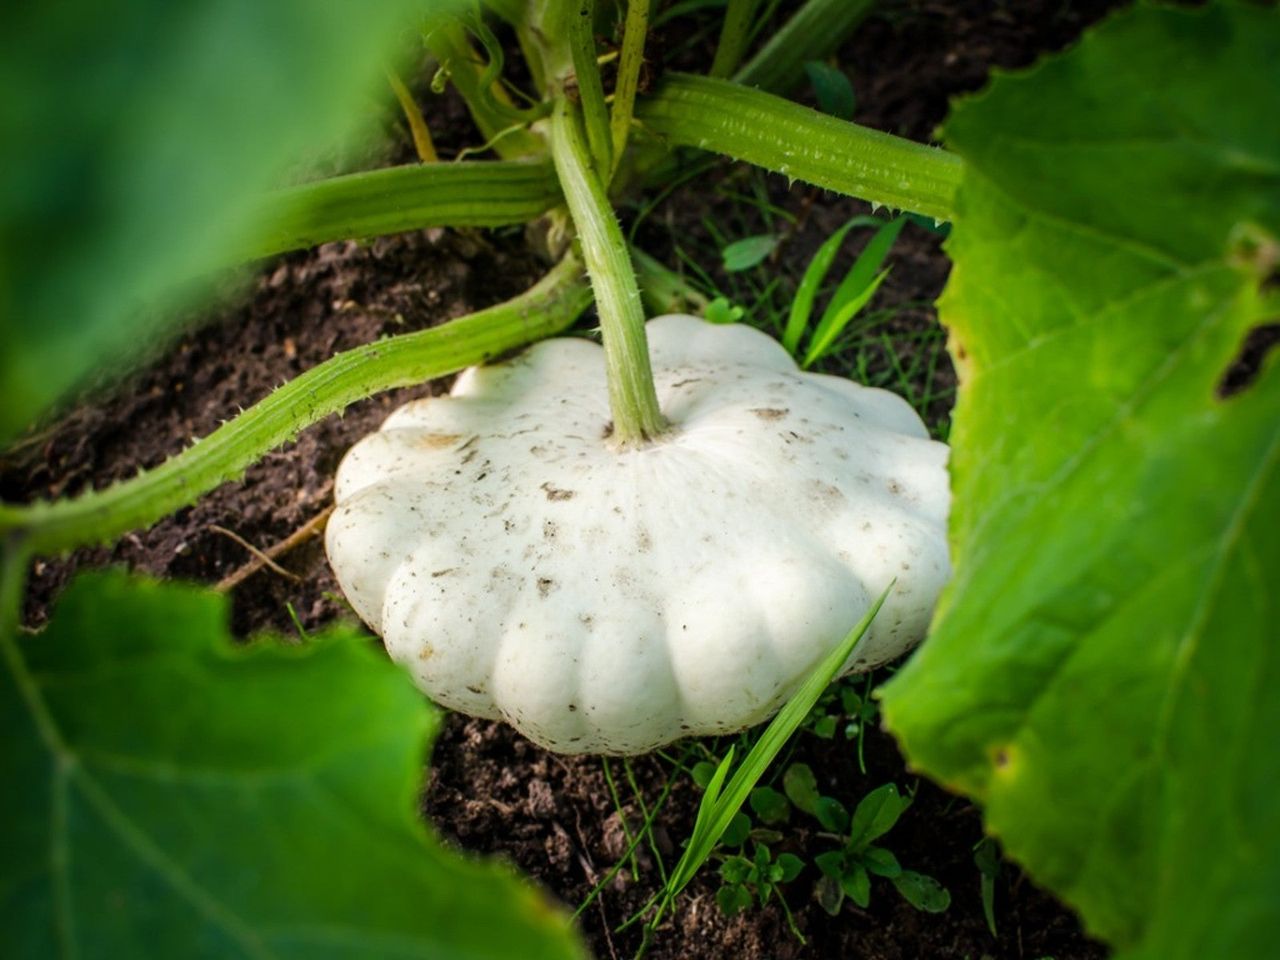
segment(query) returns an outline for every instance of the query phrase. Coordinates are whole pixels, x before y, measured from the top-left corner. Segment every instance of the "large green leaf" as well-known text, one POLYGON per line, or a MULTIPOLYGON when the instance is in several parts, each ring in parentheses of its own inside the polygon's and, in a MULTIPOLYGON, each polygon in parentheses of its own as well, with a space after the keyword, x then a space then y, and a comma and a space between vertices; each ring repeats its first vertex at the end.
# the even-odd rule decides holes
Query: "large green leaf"
POLYGON ((364 639, 342 630, 297 648, 266 640, 238 649, 227 640, 225 600, 205 590, 99 574, 82 578, 66 592, 49 627, 39 635, 0 639, 6 659, 0 675, 0 783, 0 919, 7 958, 342 958, 439 958, 571 957, 579 954, 564 919, 536 894, 497 868, 463 861, 427 838, 412 816, 426 741, 438 717, 400 672, 364 639))
POLYGON ((1280 481, 1280 377, 1273 355, 1245 388, 1225 396, 1220 386, 1249 331, 1280 316, 1270 273, 1280 259, 1280 19, 1270 9, 1219 6, 1193 11, 1142 6, 1111 19, 1070 52, 1022 75, 1000 77, 987 93, 959 106, 947 128, 948 140, 967 160, 950 251, 956 264, 941 309, 962 381, 952 437, 954 576, 924 647, 884 691, 886 720, 917 767, 984 802, 990 827, 1035 876, 1081 910, 1090 927, 1135 958, 1253 958, 1273 955, 1280 938, 1280 655, 1280 481))
MULTIPOLYGON (((0 4, 0 344, 0 442, 14 434, 102 362, 125 353, 163 329, 166 313, 192 291, 191 278, 230 259, 247 234, 260 194, 315 148, 330 148, 371 111, 387 48, 419 3, 414 0, 311 2, 307 0, 103 0, 52 4, 21 2, 0 4)), ((436 10, 454 0, 430 0, 436 10)))

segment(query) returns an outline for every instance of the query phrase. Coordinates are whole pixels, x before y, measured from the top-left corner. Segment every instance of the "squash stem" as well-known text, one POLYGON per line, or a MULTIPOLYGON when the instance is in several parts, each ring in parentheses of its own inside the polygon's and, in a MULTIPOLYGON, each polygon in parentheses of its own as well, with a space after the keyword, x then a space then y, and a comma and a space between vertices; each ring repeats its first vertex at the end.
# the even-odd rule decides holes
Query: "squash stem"
POLYGON ((577 105, 561 94, 555 105, 550 126, 552 155, 578 236, 597 304, 604 344, 614 442, 623 446, 640 444, 658 437, 667 426, 659 408, 652 375, 639 289, 625 240, 593 164, 577 105))
POLYGON ((571 16, 569 44, 578 100, 594 169, 597 175, 606 182, 612 168, 609 112, 606 102, 596 54, 593 28, 594 18, 594 0, 576 0, 571 16))
POLYGON ((675 73, 668 75, 657 90, 638 104, 637 115, 649 130, 669 142, 722 153, 804 182, 894 208, 929 216, 941 221, 951 219, 964 164, 956 154, 821 114, 785 99, 724 80, 675 73))
POLYGON ((356 401, 391 388, 414 385, 487 360, 567 328, 591 301, 579 259, 570 254, 535 286, 515 298, 436 327, 370 343, 339 354, 290 381, 195 444, 151 470, 111 486, 53 502, 38 502, 22 506, 0 503, 0 541, 21 538, 32 555, 50 554, 83 545, 109 541, 131 530, 146 527, 228 481, 237 478, 267 452, 295 438, 300 430, 356 401))
POLYGON ((728 78, 737 68, 748 45, 752 18, 754 17, 759 0, 728 0, 726 11, 709 75, 718 78, 728 78))
POLYGON ((628 0, 622 45, 610 117, 612 155, 611 176, 616 172, 625 150, 633 119, 634 107, 647 34, 650 0, 628 0))

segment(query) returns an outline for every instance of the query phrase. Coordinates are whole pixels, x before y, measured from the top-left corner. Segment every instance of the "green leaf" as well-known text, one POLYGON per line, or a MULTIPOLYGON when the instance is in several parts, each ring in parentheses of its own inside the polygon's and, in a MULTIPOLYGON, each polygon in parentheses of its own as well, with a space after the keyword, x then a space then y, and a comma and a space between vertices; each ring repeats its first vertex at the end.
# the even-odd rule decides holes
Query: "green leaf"
POLYGON ((751 821, 748 815, 738 810, 733 816, 721 836, 719 842, 723 845, 729 847, 737 847, 742 845, 748 838, 751 828, 751 821))
POLYGON ((813 723, 812 728, 814 735, 822 739, 833 739, 839 722, 838 716, 828 714, 819 718, 813 723))
POLYGON ((4 4, 0 18, 0 89, 7 91, 0 115, 0 143, 7 145, 0 185, 0 442, 8 439, 105 361, 118 361, 168 328, 173 308, 189 301, 193 280, 223 262, 252 232, 254 210, 262 192, 277 185, 306 152, 332 147, 371 114, 374 91, 385 91, 382 62, 416 4, 403 0, 377 4, 203 0, 181 3, 137 0, 103 9, 89 5, 4 4))
POLYGON ((895 877, 901 873, 902 869, 895 855, 890 850, 880 847, 870 847, 861 853, 861 860, 870 873, 889 878, 895 877))
POLYGON ((997 844, 991 837, 985 837, 974 847, 974 862, 980 873, 980 893, 984 915, 988 928, 993 937, 999 937, 995 917, 995 885, 1000 873, 1000 857, 997 844))
POLYGON ((951 900, 949 892, 936 880, 929 876, 912 871, 904 871, 890 880, 902 896, 917 909, 929 913, 942 913, 949 907, 951 900))
POLYGON ((700 761, 691 768, 691 776, 697 786, 705 790, 715 775, 718 765, 709 761, 700 761))
POLYGON ((842 906, 844 898, 844 892, 838 879, 827 875, 820 877, 815 887, 815 896, 822 909, 832 916, 838 915, 842 906))
POLYGON ((725 916, 731 917, 750 908, 752 904, 751 896, 746 888, 738 884, 731 884, 720 887, 716 894, 716 902, 725 916))
POLYGON ((764 824, 775 824, 788 822, 790 814, 790 805, 785 795, 769 787, 756 787, 749 796, 749 802, 752 809, 764 824))
POLYGON ((910 801, 902 797, 893 783, 880 786, 862 798, 855 810, 850 827, 850 846, 856 849, 864 847, 889 831, 909 805, 910 801))
POLYGON ((727 272, 741 272, 756 266, 765 260, 777 246, 779 238, 771 234, 747 237, 729 244, 722 249, 723 267, 727 272))
MULTIPOLYGON (((840 697, 842 709, 847 716, 854 717, 860 717, 865 705, 862 695, 852 686, 845 686, 841 691, 840 697)), ((869 701, 873 707, 875 701, 869 701)))
POLYGON ((849 827, 849 815, 843 804, 835 798, 820 796, 815 806, 815 816, 824 828, 835 833, 844 833, 849 827))
POLYGON ((719 877, 728 884, 740 884, 747 880, 753 868, 753 862, 741 855, 737 855, 728 858, 720 864, 719 877))
POLYGON ((819 109, 823 112, 843 120, 853 120, 856 104, 854 89, 847 75, 841 70, 822 61, 808 61, 803 66, 813 88, 819 109))
POLYGON ((783 785, 785 794, 796 808, 806 813, 815 814, 818 800, 820 796, 813 770, 805 763, 794 763, 789 766, 784 774, 783 785))
POLYGON ((1020 76, 1006 76, 958 110, 946 131, 968 163, 949 249, 956 263, 941 308, 961 379, 952 439, 954 579, 940 603, 929 641, 883 691, 885 717, 915 767, 979 799, 1006 852, 1083 913, 1090 930, 1112 941, 1126 959, 1267 956, 1280 940, 1280 810, 1273 800, 1280 788, 1280 658, 1276 658, 1280 557, 1280 379, 1274 351, 1250 383, 1228 397, 1218 390, 1250 331, 1278 316, 1276 297, 1259 289, 1280 255, 1280 137, 1273 79, 1280 56, 1280 20, 1271 9, 1220 4, 1196 10, 1139 5, 1090 33, 1077 49, 1020 76))
POLYGON ((795 879, 804 868, 804 860, 792 853, 781 853, 777 859, 776 864, 780 871, 779 882, 789 882, 795 879))
POLYGON ((840 879, 841 889, 858 907, 865 909, 869 904, 870 896, 870 876, 867 870, 861 863, 855 862, 849 864, 848 868, 840 879))
POLYGON ((373 643, 344 627, 300 648, 265 640, 237 648, 229 641, 227 599, 200 588, 144 582, 115 573, 83 576, 65 592, 47 629, 37 635, 1 637, 0 718, 6 740, 0 770, 5 789, 0 905, 7 957, 360 958, 372 956, 580 956, 565 920, 536 893, 494 866, 463 861, 426 836, 415 817, 423 753, 439 717, 373 643))
POLYGON ((846 867, 846 857, 843 850, 833 850, 817 855, 814 859, 815 864, 823 875, 837 880, 844 874, 846 867))
POLYGON ((726 297, 716 297, 707 304, 704 313, 704 318, 709 322, 717 324, 728 324, 735 323, 741 320, 745 312, 743 307, 732 304, 726 297))

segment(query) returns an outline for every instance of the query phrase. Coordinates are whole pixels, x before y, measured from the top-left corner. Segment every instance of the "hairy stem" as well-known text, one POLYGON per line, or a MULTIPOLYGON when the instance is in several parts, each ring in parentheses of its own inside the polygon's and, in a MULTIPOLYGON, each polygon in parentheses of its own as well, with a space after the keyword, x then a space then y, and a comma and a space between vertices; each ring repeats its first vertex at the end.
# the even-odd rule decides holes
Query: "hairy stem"
POLYGON ((475 161, 471 162, 400 166, 322 180, 269 194, 264 198, 257 220, 256 239, 240 252, 243 259, 252 259, 341 239, 362 239, 432 226, 499 226, 523 223, 536 218, 562 201, 553 168, 549 162, 475 161))
POLYGON ((945 220, 950 219, 963 165, 955 154, 824 115, 781 98, 731 82, 683 74, 672 74, 654 95, 641 101, 638 116, 649 129, 673 143, 715 151, 818 186, 884 205, 945 220))
POLYGON ((595 175, 576 106, 563 96, 557 103, 552 116, 551 137, 552 154, 582 248, 600 316, 615 441, 622 445, 638 444, 658 436, 666 426, 658 405, 653 381, 639 290, 624 238, 599 177, 595 175))
POLYGON ((70 499, 24 506, 0 505, 0 535, 22 536, 31 553, 47 554, 91 543, 108 541, 128 531, 149 525, 239 475, 267 452, 296 437, 300 430, 356 401, 390 388, 413 385, 476 364, 567 328, 590 302, 590 290, 583 281, 580 261, 569 255, 535 286, 514 299, 438 327, 365 345, 338 355, 283 386, 205 438, 153 470, 99 491, 92 491, 70 499))
POLYGON ((594 35, 594 0, 575 0, 570 25, 570 46, 577 93, 595 171, 599 178, 606 183, 612 167, 609 115, 596 55, 594 35))
POLYGON ((632 122, 640 71, 643 63, 645 42, 647 35, 650 0, 627 0, 627 8, 623 39, 610 118, 610 125, 612 145, 612 162, 610 177, 615 173, 626 148, 632 122))
POLYGON ((648 310, 655 314, 678 313, 693 313, 702 314, 708 306, 708 298, 682 275, 669 268, 637 246, 631 245, 630 252, 636 272, 643 303, 648 310))
POLYGON ((755 13, 759 0, 728 0, 726 11, 709 75, 718 78, 727 78, 736 70, 747 47, 752 17, 755 13))

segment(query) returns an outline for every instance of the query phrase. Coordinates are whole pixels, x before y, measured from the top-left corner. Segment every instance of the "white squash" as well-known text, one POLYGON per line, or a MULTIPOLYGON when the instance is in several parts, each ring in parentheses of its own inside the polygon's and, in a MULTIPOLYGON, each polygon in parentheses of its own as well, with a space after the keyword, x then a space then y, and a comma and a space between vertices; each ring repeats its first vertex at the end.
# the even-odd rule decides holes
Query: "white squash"
POLYGON ((847 668, 862 671, 898 656, 921 638, 949 569, 945 527, 949 500, 945 445, 931 440, 917 415, 896 395, 830 376, 802 373, 778 343, 754 329, 671 314, 647 324, 658 398, 672 430, 651 445, 622 451, 611 445, 603 350, 584 339, 545 340, 510 361, 463 372, 449 397, 410 402, 351 450, 339 468, 326 550, 352 606, 434 701, 467 714, 506 720, 535 742, 559 752, 641 753, 681 737, 737 731, 769 717, 896 576, 897 584, 847 668))

